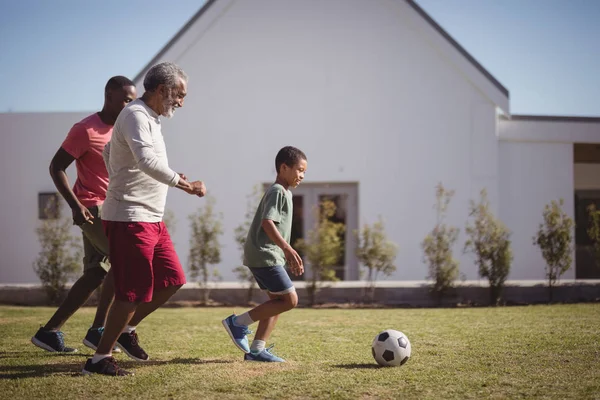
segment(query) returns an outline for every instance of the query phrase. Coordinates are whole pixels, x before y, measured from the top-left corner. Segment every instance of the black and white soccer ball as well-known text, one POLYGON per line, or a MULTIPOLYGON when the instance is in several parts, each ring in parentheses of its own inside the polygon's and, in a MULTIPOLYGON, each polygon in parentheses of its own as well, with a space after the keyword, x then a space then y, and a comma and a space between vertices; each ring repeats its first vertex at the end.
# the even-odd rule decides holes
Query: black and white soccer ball
POLYGON ((396 330, 388 329, 377 334, 372 343, 372 355, 377 363, 382 366, 400 366, 405 364, 411 356, 411 345, 409 340, 405 334, 396 330))

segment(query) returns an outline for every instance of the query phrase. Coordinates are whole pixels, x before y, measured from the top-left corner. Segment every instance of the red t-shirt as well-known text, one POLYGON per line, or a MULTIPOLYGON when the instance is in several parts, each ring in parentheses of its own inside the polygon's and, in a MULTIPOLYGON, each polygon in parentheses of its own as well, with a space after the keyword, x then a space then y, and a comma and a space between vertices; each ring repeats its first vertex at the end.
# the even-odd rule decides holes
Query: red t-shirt
POLYGON ((110 141, 113 129, 113 125, 106 125, 100 118, 96 112, 76 124, 72 127, 62 145, 63 149, 76 159, 77 179, 73 188, 73 192, 82 204, 87 207, 95 206, 103 203, 105 199, 108 185, 108 173, 103 158, 102 153, 106 144, 110 141))

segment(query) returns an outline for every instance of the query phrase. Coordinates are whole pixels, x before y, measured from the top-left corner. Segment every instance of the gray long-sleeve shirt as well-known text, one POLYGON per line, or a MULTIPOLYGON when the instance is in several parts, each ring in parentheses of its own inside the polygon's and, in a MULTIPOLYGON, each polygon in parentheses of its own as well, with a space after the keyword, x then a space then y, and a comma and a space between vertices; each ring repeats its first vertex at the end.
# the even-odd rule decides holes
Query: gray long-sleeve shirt
POLYGON ((168 160, 160 123, 159 116, 139 98, 124 107, 115 123, 111 140, 105 147, 103 155, 109 175, 109 183, 106 198, 102 211, 102 219, 110 221, 154 222, 162 221, 169 186, 174 186, 179 182, 180 176, 168 166, 168 160))

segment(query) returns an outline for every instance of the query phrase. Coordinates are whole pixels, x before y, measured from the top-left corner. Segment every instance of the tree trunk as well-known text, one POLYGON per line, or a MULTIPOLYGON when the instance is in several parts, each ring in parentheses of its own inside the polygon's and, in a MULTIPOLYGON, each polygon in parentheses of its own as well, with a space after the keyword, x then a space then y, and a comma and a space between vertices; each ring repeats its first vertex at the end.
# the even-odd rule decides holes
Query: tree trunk
POLYGON ((494 306, 498 306, 500 302, 501 297, 502 287, 498 285, 490 285, 490 305, 494 306))

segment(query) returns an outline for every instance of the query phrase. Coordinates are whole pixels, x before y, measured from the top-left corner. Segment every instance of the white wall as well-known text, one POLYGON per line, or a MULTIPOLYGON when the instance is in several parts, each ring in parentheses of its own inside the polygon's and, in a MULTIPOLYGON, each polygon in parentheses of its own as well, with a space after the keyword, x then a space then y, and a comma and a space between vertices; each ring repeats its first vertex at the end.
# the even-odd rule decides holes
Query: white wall
MULTIPOLYGON (((541 222, 544 206, 554 200, 564 199, 564 211, 574 219, 573 152, 573 145, 568 143, 518 142, 500 141, 500 218, 512 232, 511 236, 514 254, 514 261, 509 279, 543 279, 545 263, 538 248, 532 245, 534 236, 541 222)), ((574 279, 574 267, 562 276, 566 279, 574 279)))
MULTIPOLYGON (((498 158, 495 107, 419 28, 405 3, 382 0, 292 1, 256 0, 250 1, 219 1, 211 12, 219 17, 195 31, 197 36, 183 37, 176 57, 167 52, 164 57, 180 64, 190 76, 186 103, 163 128, 172 167, 194 179, 204 179, 210 195, 217 197, 217 209, 225 215, 221 270, 226 281, 235 279, 231 270, 238 265, 240 256, 233 239, 233 230, 244 218, 247 196, 256 183, 271 182, 275 177, 274 157, 280 146, 296 145, 308 155, 307 182, 359 182, 359 224, 372 223, 381 215, 391 238, 399 245, 398 270, 391 280, 423 280, 427 274, 419 244, 435 224, 434 203, 435 185, 440 182, 457 192, 449 208, 448 222, 464 230, 470 199, 477 198, 480 188, 487 187, 494 207, 498 207, 498 158)), ((2 122, 13 119, 11 131, 12 151, 2 151, 17 171, 25 168, 28 185, 12 193, 3 192, 3 221, 17 227, 17 234, 3 233, 2 254, 11 254, 2 261, 24 271, 7 273, 3 265, 0 282, 34 281, 30 266, 35 248, 36 191, 54 187, 47 173, 48 162, 70 126, 85 115, 80 115, 2 116, 2 122), (30 157, 31 143, 38 145, 30 157)), ((173 238, 182 262, 187 263, 189 228, 187 216, 206 201, 172 189, 166 205, 176 213, 177 223, 173 238)), ((468 279, 477 277, 471 257, 460 254, 465 240, 462 231, 455 252, 468 279)), ((2 176, 4 187, 15 180, 10 176, 2 176)))
MULTIPOLYGON (((32 266, 39 251, 39 246, 35 230, 38 224, 38 192, 56 192, 48 171, 49 164, 54 154, 61 144, 72 125, 89 114, 83 113, 15 113, 11 114, 0 114, 2 145, 0 149, 0 158, 2 165, 0 169, 0 182, 3 188, 0 192, 0 224, 4 227, 0 232, 0 283, 26 283, 38 281, 32 266)), ((68 170, 72 185, 75 175, 75 164, 68 170)), ((80 235, 79 229, 73 226, 73 234, 80 235)))
MULTIPOLYGON (((188 45, 175 60, 188 72, 190 79, 185 106, 164 127, 173 166, 192 177, 205 180, 210 194, 217 197, 219 210, 223 211, 226 231, 222 268, 224 272, 237 265, 239 256, 232 239, 233 229, 243 217, 246 195, 256 182, 268 182, 274 179, 274 156, 279 148, 289 144, 299 146, 308 156, 307 182, 359 182, 360 223, 371 223, 382 214, 390 237, 399 244, 398 271, 392 279, 423 279, 426 275, 419 244, 434 224, 434 186, 440 181, 457 193, 451 205, 449 222, 463 227, 467 217, 468 200, 486 185, 495 204, 497 195, 497 153, 495 109, 466 78, 417 32, 400 9, 391 8, 389 1, 249 1, 227 2, 230 6, 194 40, 182 39, 188 45)), ((180 224, 175 238, 183 260, 187 253, 187 215, 204 201, 173 192, 168 205, 178 212, 180 224)), ((457 255, 463 262, 462 270, 471 278, 476 276, 470 257, 457 255)), ((465 240, 462 235, 456 249, 458 254, 465 240)))

